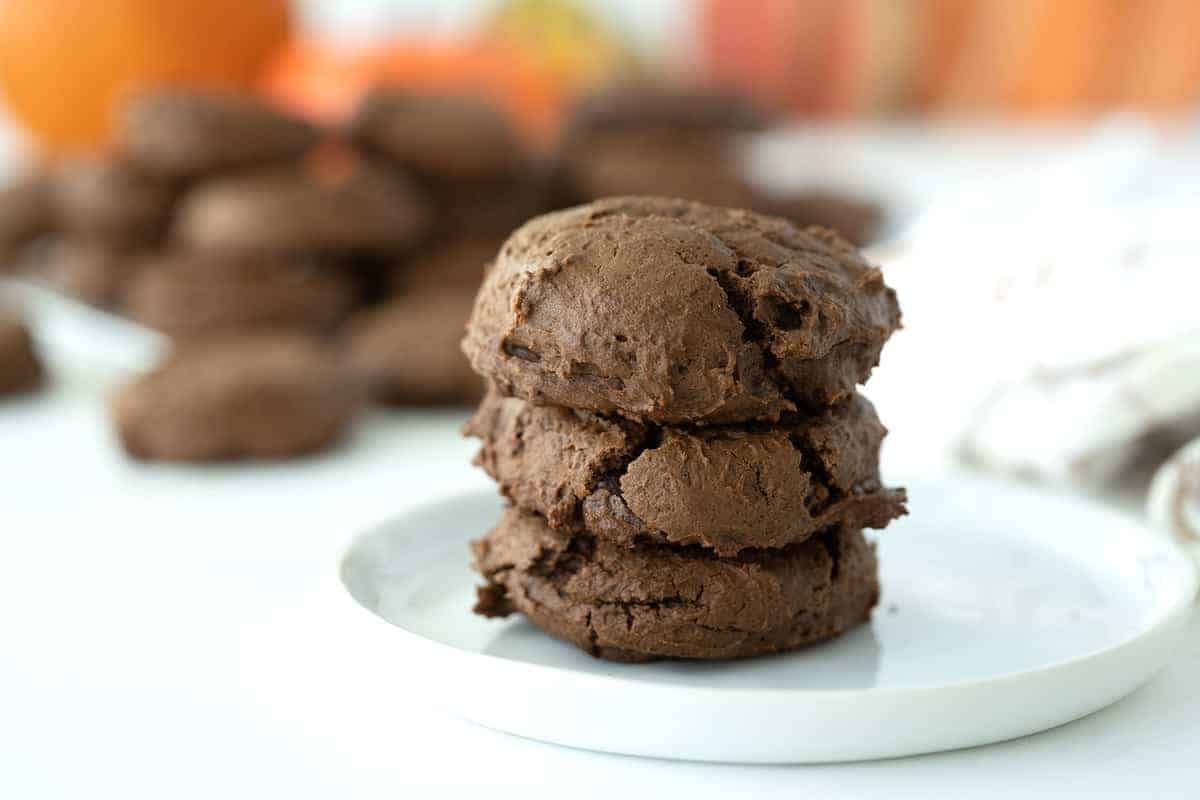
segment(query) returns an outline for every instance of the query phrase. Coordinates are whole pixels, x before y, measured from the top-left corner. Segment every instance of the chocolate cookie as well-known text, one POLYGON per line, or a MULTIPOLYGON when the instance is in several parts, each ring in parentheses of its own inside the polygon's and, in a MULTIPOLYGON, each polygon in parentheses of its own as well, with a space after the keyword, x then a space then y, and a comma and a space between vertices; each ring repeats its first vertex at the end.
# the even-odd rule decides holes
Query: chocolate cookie
POLYGON ((56 222, 52 199, 52 180, 43 172, 35 172, 21 177, 0 189, 0 272, 15 268, 22 248, 40 236, 49 232, 54 228, 56 222))
POLYGON ((718 558, 681 548, 655 547, 624 548, 601 539, 555 531, 541 517, 509 508, 496 529, 474 544, 475 566, 488 582, 479 591, 478 613, 494 617, 522 611, 534 624, 598 657, 624 661, 641 661, 664 657, 708 659, 746 657, 798 648, 839 634, 867 620, 879 594, 874 550, 859 531, 834 531, 786 549, 757 551, 737 558, 718 558))
POLYGON ((212 180, 199 185, 183 198, 173 230, 173 240, 194 250, 233 252, 388 251, 409 247, 424 234, 430 221, 428 206, 417 188, 397 175, 361 163, 345 171, 326 171, 306 166, 263 170, 212 180))
POLYGON ((281 112, 253 96, 233 93, 162 90, 143 94, 131 101, 121 119, 118 132, 118 147, 131 164, 149 173, 171 177, 192 177, 296 158, 308 151, 317 141, 317 131, 311 124, 281 112))
POLYGON ((379 154, 427 179, 480 180, 514 175, 521 163, 521 149, 515 132, 506 117, 484 99, 470 96, 421 95, 393 89, 376 89, 368 93, 348 127, 350 138, 367 152, 379 154))
POLYGON ((38 388, 43 379, 43 369, 37 355, 31 335, 23 322, 0 309, 0 396, 22 393, 38 388))
POLYGON ((119 249, 94 241, 63 240, 55 242, 47 252, 45 268, 47 281, 57 289, 92 305, 108 308, 120 305, 129 287, 141 269, 145 257, 141 253, 119 249))
POLYGON ((742 172, 735 144, 726 137, 678 133, 671 131, 652 130, 648 131, 630 131, 592 138, 586 147, 578 147, 563 155, 564 178, 574 195, 584 202, 604 197, 624 195, 650 195, 678 197, 714 205, 742 208, 752 205, 754 195, 742 172))
POLYGON ((883 210, 878 204, 832 190, 813 189, 787 193, 757 193, 750 206, 758 211, 786 218, 801 226, 815 225, 831 229, 855 245, 860 246, 870 243, 877 236, 883 221, 883 210))
POLYGON ((170 186, 161 179, 149 177, 118 161, 75 161, 62 167, 55 176, 55 204, 62 229, 74 237, 100 241, 110 246, 133 246, 149 244, 160 236, 169 213, 173 196, 170 186))
POLYGON ((228 258, 169 252, 142 263, 125 296, 124 310, 136 320, 175 337, 185 338, 252 329, 291 329, 326 333, 343 320, 358 301, 358 287, 352 278, 334 266, 301 259, 289 259, 280 257, 228 258))
POLYGON ((549 175, 537 172, 533 166, 529 170, 508 178, 493 180, 468 180, 428 182, 426 188, 436 210, 435 232, 444 240, 459 238, 505 237, 530 219, 549 210, 552 206, 549 175))
POLYGON ((406 295, 379 308, 362 312, 350 321, 346 342, 350 366, 365 380, 377 402, 395 405, 472 405, 483 395, 483 382, 472 370, 458 347, 474 295, 472 289, 428 289, 406 295))
POLYGON ((516 398, 503 398, 490 393, 464 430, 484 442, 476 461, 498 482, 502 493, 519 507, 543 515, 553 527, 574 527, 627 547, 648 542, 703 546, 728 557, 748 548, 786 547, 836 526, 847 529, 881 528, 904 513, 904 491, 884 489, 879 479, 878 454, 885 431, 869 402, 857 394, 845 403, 812 416, 784 418, 777 426, 708 427, 693 430, 667 429, 555 407, 538 407, 516 398))
POLYGON ((771 118, 746 95, 731 89, 671 87, 652 85, 617 85, 587 94, 576 101, 568 113, 564 133, 564 141, 570 143, 597 134, 655 129, 679 132, 724 132, 729 133, 757 131, 766 127, 771 118))
MULTIPOLYGON (((395 293, 414 292, 443 289, 458 289, 472 294, 477 291, 483 279, 486 269, 496 257, 503 243, 503 238, 456 238, 443 242, 429 245, 413 257, 398 264, 391 273, 390 289, 395 293)), ((469 315, 470 305, 463 320, 469 315)))
POLYGON ((345 432, 361 404, 361 393, 347 376, 332 351, 314 340, 296 334, 262 334, 209 340, 181 346, 156 369, 125 387, 114 399, 113 413, 118 435, 125 449, 136 458, 187 461, 205 461, 242 458, 280 458, 304 454, 332 446, 345 432))
POLYGON ((832 404, 849 397, 877 362, 883 344, 901 322, 895 293, 883 283, 882 273, 836 235, 820 229, 802 230, 782 219, 663 198, 613 198, 533 219, 509 238, 481 288, 463 346, 475 369, 492 380, 502 394, 550 404, 670 424, 778 420, 784 412, 832 404))

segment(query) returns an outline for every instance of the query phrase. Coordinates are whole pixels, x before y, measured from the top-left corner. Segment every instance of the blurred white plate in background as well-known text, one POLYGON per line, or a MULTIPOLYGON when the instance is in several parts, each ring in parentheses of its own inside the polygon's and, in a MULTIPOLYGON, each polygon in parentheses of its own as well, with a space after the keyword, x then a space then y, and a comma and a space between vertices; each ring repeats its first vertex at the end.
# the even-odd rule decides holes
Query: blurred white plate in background
POLYGON ((1100 506, 975 478, 947 477, 910 483, 912 514, 880 536, 883 595, 871 624, 831 642, 791 654, 736 662, 630 665, 602 662, 543 634, 519 616, 495 622, 471 614, 475 576, 469 569, 467 543, 494 525, 501 505, 496 497, 477 493, 412 512, 355 539, 342 564, 342 581, 362 609, 347 601, 347 614, 374 613, 368 657, 395 664, 395 673, 452 714, 492 728, 569 746, 634 755, 728 762, 820 762, 894 757, 978 745, 1041 731, 1098 710, 1134 690, 1163 666, 1180 637, 1197 588, 1193 566, 1179 551, 1132 518, 1100 506))

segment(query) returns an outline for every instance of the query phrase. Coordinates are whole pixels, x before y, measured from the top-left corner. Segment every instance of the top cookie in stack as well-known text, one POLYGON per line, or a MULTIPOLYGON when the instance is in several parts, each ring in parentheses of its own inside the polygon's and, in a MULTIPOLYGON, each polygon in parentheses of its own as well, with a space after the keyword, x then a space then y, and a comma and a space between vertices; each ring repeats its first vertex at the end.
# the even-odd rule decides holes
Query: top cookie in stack
POLYGON ((520 610, 546 630, 602 657, 618 659, 739 657, 791 649, 841 632, 867 618, 878 594, 874 553, 861 534, 904 513, 904 493, 881 485, 877 457, 885 429, 855 387, 866 379, 900 318, 896 297, 877 270, 835 235, 748 212, 659 198, 614 198, 534 219, 507 240, 480 291, 463 346, 473 365, 491 383, 491 393, 466 429, 485 443, 478 460, 514 504, 497 528, 475 545, 476 566, 486 579, 477 610, 493 616, 520 610))
POLYGON ((778 420, 782 414, 829 405, 849 397, 876 364, 883 344, 900 323, 896 294, 884 284, 881 272, 837 236, 818 229, 802 230, 782 219, 684 201, 642 198, 614 198, 538 218, 520 229, 506 243, 480 292, 464 348, 476 370, 491 379, 502 393, 533 401, 666 424, 711 424, 778 420))

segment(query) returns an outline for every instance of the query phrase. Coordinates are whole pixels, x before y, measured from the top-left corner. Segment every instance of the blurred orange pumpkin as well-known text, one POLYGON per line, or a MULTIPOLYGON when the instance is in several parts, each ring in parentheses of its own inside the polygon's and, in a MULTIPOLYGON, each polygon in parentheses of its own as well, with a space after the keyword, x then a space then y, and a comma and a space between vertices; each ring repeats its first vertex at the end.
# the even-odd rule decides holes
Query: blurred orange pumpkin
POLYGON ((176 82, 208 87, 247 88, 254 86, 263 64, 290 34, 290 11, 286 0, 18 0, 0 1, 0 87, 7 107, 48 151, 60 152, 95 149, 106 142, 115 105, 129 92, 147 84, 176 82))

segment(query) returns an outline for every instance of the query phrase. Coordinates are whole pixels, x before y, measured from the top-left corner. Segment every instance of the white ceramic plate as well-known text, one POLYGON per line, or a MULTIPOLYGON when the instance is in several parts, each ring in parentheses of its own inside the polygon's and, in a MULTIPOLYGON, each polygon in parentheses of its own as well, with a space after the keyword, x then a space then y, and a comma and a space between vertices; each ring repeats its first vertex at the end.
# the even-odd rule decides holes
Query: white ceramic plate
POLYGON ((475 577, 468 568, 467 542, 495 524, 501 505, 496 497, 476 494, 411 513, 355 539, 342 564, 342 580, 357 603, 378 616, 379 658, 395 659, 397 673, 422 682, 429 699, 457 716, 514 734, 587 749, 658 757, 735 762, 823 762, 900 756, 979 745, 1041 731, 1098 710, 1137 688, 1165 664, 1180 636, 1197 588, 1190 560, 1138 521, 1103 507, 976 478, 945 477, 909 483, 912 515, 896 523, 878 538, 884 594, 870 624, 838 639, 795 653, 735 662, 630 665, 601 662, 541 633, 521 617, 489 621, 471 614, 475 577))

